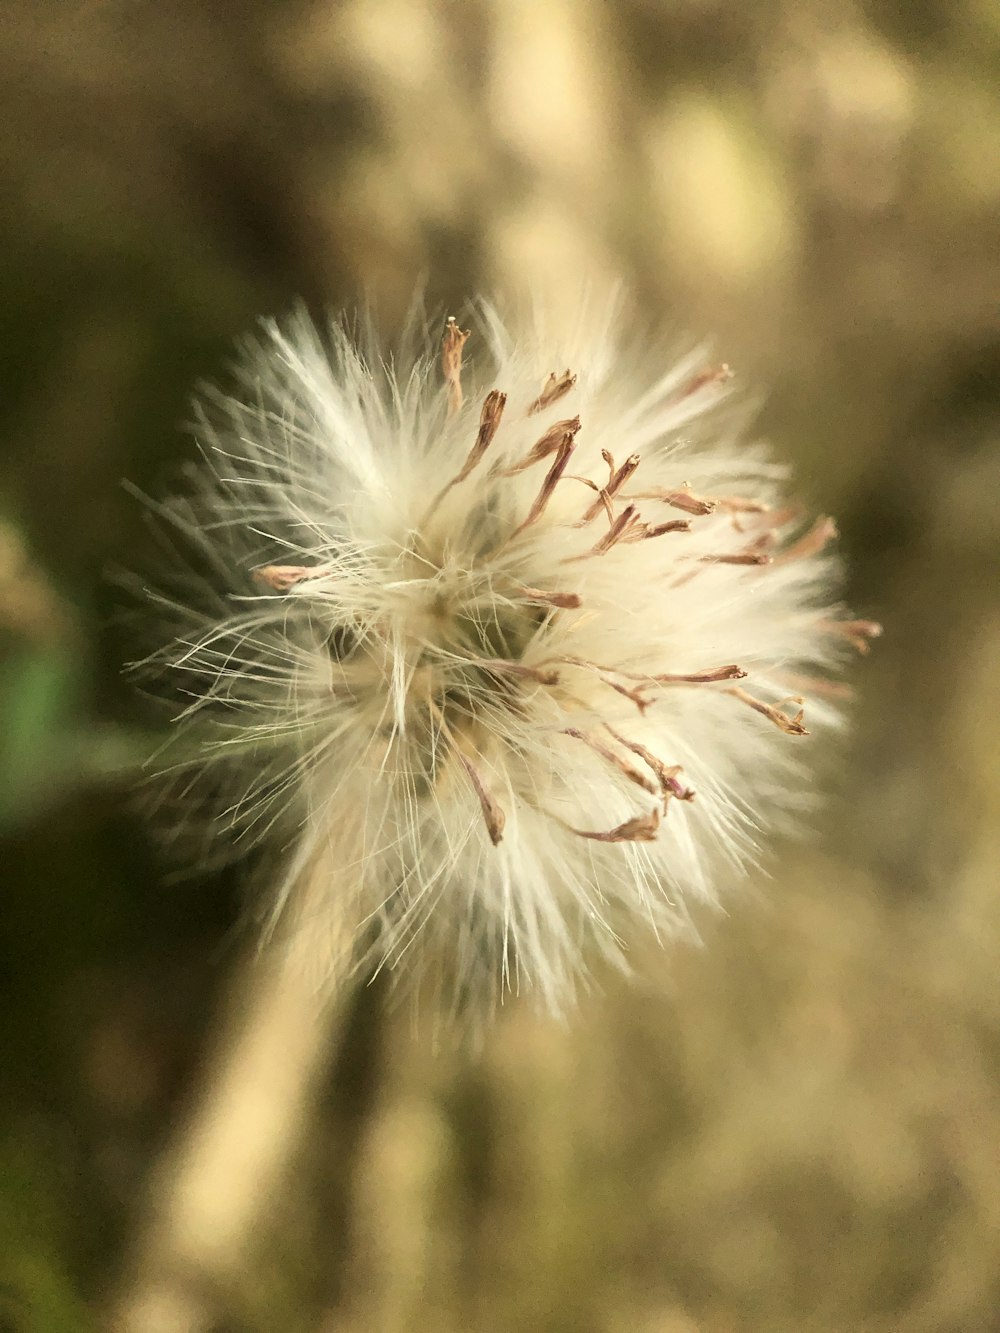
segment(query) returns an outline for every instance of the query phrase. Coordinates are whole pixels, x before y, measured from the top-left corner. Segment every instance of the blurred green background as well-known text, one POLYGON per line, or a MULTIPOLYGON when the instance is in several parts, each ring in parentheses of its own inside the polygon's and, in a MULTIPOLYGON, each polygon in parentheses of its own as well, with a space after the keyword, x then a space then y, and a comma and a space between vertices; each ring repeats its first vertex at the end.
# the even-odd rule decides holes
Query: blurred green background
POLYGON ((715 0, 256 0, 236 6, 141 0, 6 0, 0 20, 0 351, 4 357, 0 497, 0 1061, 0 1331, 215 1329, 216 1333, 509 1330, 528 1333, 972 1333, 1000 1329, 1000 202, 1000 5, 994 0, 766 0, 740 6, 715 0), (765 397, 761 425, 812 507, 839 515, 854 609, 885 622, 886 636, 856 672, 855 728, 820 763, 827 804, 805 844, 778 849, 756 886, 704 927, 705 948, 637 952, 638 987, 606 976, 564 1027, 510 1004, 480 1050, 436 1048, 427 1025, 366 989, 337 1017, 277 1181, 232 1263, 162 1276, 189 1289, 191 1314, 121 1313, 158 1261, 143 1237, 161 1185, 157 1167, 225 1048, 245 953, 239 869, 186 875, 130 801, 156 728, 120 667, 143 646, 109 573, 143 566, 150 539, 122 477, 158 494, 193 446, 181 430, 196 379, 223 376, 233 337, 302 296, 316 309, 373 295, 390 331, 421 277, 433 302, 528 288, 555 304, 619 274, 668 333, 703 336, 765 397))

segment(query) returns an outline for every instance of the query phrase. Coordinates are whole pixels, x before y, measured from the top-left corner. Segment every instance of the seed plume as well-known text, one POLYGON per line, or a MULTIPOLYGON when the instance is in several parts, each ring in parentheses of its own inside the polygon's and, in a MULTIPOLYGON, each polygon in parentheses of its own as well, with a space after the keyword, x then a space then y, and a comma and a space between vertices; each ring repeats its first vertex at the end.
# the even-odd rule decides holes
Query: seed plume
POLYGON ((802 798, 809 746, 833 724, 849 693, 836 677, 850 647, 864 654, 881 628, 841 607, 833 519, 804 523, 761 446, 736 442, 728 366, 666 374, 611 308, 566 347, 550 344, 534 321, 507 330, 490 310, 393 350, 345 320, 319 333, 305 317, 273 324, 244 352, 239 393, 214 395, 199 412, 202 465, 191 492, 155 508, 194 557, 156 606, 173 621, 162 648, 142 665, 180 699, 173 780, 192 821, 196 774, 208 769, 207 832, 271 849, 276 870, 269 916, 311 931, 347 914, 357 923, 357 967, 431 972, 466 997, 532 987, 552 1010, 563 1008, 593 957, 620 958, 629 937, 650 926, 662 939, 685 929, 690 900, 712 901, 758 855, 760 834, 802 798), (303 866, 331 868, 306 903, 297 894, 303 866))

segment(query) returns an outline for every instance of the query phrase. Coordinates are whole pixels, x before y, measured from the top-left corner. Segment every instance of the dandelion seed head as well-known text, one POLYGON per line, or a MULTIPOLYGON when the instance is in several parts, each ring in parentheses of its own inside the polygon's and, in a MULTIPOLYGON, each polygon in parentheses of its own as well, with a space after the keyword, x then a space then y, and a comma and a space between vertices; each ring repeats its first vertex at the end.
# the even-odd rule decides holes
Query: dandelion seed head
POLYGON ((745 435, 749 418, 730 370, 697 353, 668 366, 611 311, 586 319, 569 344, 549 339, 539 318, 515 330, 483 305, 468 330, 455 320, 410 335, 392 359, 344 322, 320 331, 304 316, 271 324, 243 351, 236 394, 205 391, 197 425, 203 459, 188 494, 157 508, 197 556, 198 572, 166 607, 176 619, 177 635, 145 665, 189 683, 180 723, 190 751, 180 769, 208 767, 227 794, 212 826, 279 848, 283 867, 270 912, 313 932, 346 915, 375 940, 365 960, 397 970, 446 967, 453 996, 533 989, 552 1010, 563 1008, 595 955, 624 967, 627 944, 643 928, 666 939, 689 929, 689 903, 709 901, 754 860, 761 835, 809 799, 806 737, 837 723, 835 673, 851 645, 863 648, 878 626, 843 618, 831 519, 810 524, 785 495, 784 470, 745 435), (319 866, 303 895, 303 868, 319 866))

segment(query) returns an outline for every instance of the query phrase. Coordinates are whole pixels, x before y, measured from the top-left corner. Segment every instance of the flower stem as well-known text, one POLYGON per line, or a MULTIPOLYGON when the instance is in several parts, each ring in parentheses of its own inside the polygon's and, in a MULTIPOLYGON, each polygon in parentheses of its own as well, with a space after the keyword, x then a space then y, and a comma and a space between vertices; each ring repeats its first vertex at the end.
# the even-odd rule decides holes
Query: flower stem
POLYGON ((255 950, 236 971, 188 1111, 152 1173, 145 1210, 127 1272, 114 1305, 110 1327, 126 1333, 196 1333, 214 1327, 230 1283, 246 1261, 252 1236, 285 1177, 336 1045, 345 1005, 344 987, 329 984, 330 960, 340 958, 340 976, 345 976, 349 949, 323 932, 298 931, 290 948, 274 939, 264 953, 255 950))

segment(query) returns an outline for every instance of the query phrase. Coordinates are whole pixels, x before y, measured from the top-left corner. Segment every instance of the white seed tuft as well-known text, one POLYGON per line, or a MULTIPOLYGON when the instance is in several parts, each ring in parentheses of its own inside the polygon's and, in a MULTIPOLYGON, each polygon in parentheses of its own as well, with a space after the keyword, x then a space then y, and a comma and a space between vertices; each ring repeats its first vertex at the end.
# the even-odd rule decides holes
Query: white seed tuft
POLYGON ((445 967, 455 993, 533 986, 552 1009, 563 1007, 595 950, 621 964, 624 939, 644 925, 666 937, 686 928, 688 901, 708 900, 752 860, 759 832, 801 804, 809 785, 801 739, 836 722, 830 676, 848 644, 864 649, 877 626, 844 618, 834 601, 833 521, 807 526, 781 495, 782 470, 740 436, 744 423, 729 371, 694 356, 664 370, 646 347, 629 343, 610 314, 569 345, 547 343, 537 322, 510 331, 484 306, 470 335, 453 320, 388 360, 365 334, 359 343, 343 323, 319 333, 302 315, 245 348, 237 397, 208 393, 198 415, 204 461, 190 495, 157 508, 199 554, 185 594, 170 605, 183 621, 178 636, 144 665, 186 683, 183 772, 204 765, 227 795, 217 819, 243 840, 263 840, 283 849, 284 867, 272 914, 292 914, 298 929, 321 930, 344 915, 374 930, 378 963, 445 967), (304 866, 329 865, 318 895, 295 901, 304 866))

